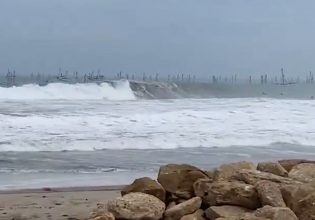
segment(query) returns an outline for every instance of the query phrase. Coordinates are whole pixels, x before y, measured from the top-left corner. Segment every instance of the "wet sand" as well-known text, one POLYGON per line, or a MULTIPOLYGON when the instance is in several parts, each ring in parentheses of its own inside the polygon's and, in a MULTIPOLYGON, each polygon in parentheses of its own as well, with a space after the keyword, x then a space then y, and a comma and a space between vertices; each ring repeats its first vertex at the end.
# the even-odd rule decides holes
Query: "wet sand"
POLYGON ((41 220, 83 220, 88 218, 92 210, 95 209, 98 203, 103 203, 120 195, 119 189, 121 189, 121 186, 107 186, 105 187, 83 187, 61 188, 54 189, 50 188, 26 190, 0 191, 0 220, 28 220, 32 219, 41 220))

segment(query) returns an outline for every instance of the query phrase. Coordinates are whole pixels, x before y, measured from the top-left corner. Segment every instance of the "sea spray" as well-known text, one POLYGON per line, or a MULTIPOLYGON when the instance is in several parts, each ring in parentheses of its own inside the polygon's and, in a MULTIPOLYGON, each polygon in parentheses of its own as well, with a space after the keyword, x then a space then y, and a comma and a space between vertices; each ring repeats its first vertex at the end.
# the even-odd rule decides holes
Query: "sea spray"
POLYGON ((49 84, 45 86, 41 86, 33 84, 27 84, 22 86, 16 87, 12 87, 8 88, 0 87, 0 99, 3 100, 69 100, 100 100, 104 99, 109 100, 135 100, 136 98, 133 92, 129 86, 129 82, 124 80, 125 81, 119 81, 105 82, 98 84, 94 83, 78 84, 54 83, 49 84))

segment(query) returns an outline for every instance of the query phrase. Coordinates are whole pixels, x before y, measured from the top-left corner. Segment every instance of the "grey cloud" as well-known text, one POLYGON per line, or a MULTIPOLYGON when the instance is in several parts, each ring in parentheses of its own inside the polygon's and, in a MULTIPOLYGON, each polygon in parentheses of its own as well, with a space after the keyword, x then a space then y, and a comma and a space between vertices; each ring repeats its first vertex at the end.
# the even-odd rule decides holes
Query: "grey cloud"
POLYGON ((300 1, 288 0, 219 0, 215 1, 203 0, 198 1, 178 0, 168 0, 162 1, 148 0, 31 0, 0 0, 0 72, 6 72, 7 68, 14 68, 20 73, 27 73, 40 71, 49 73, 56 72, 61 65, 64 69, 84 71, 100 68, 105 72, 111 74, 122 70, 129 73, 140 72, 148 72, 164 74, 182 72, 200 74, 238 73, 243 75, 278 72, 281 67, 285 67, 289 72, 297 74, 306 72, 314 67, 314 55, 315 47, 314 43, 315 35, 313 10, 315 3, 310 0, 300 1))

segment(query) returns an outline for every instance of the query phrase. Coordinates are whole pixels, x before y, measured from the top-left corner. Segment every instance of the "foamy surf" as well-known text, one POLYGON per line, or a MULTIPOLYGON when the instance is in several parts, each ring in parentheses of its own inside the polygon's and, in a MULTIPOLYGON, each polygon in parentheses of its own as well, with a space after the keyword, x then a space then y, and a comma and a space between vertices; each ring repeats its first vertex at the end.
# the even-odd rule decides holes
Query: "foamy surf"
POLYGON ((104 82, 99 84, 94 83, 78 84, 54 83, 49 84, 45 86, 41 86, 34 84, 28 84, 17 87, 10 87, 8 88, 0 87, 0 100, 103 100, 101 99, 110 100, 135 100, 136 97, 130 87, 128 81, 123 80, 121 81, 104 82))
POLYGON ((310 112, 315 112, 315 103, 311 100, 285 100, 252 98, 250 99, 185 99, 163 100, 114 101, 92 100, 31 100, 0 102, 0 151, 90 151, 106 149, 161 149, 230 147, 231 146, 250 146, 255 147, 266 146, 276 143, 283 143, 308 146, 314 146, 315 140, 315 118, 310 112))

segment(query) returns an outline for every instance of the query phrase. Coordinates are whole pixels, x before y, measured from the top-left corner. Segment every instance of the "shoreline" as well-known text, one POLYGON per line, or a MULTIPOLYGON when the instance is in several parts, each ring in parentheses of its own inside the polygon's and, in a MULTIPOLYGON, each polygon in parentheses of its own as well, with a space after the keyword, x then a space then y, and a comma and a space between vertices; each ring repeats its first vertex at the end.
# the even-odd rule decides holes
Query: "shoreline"
POLYGON ((104 186, 80 186, 60 187, 52 187, 34 188, 18 189, 14 189, 0 190, 0 195, 17 194, 25 194, 32 193, 30 194, 39 193, 52 193, 71 192, 87 192, 100 191, 104 192, 109 191, 118 191, 122 189, 125 185, 106 185, 104 186))
POLYGON ((120 189, 124 186, 118 185, 112 185, 110 186, 95 186, 73 187, 47 188, 28 189, 8 190, 0 190, 0 220, 6 220, 10 219, 19 220, 39 220, 43 219, 48 220, 83 220, 88 218, 93 210, 100 204, 106 204, 108 200, 110 200, 120 196, 120 189))
MULTIPOLYGON (((297 219, 296 215, 302 216, 300 209, 294 208, 300 206, 291 206, 292 202, 306 201, 307 212, 314 212, 311 204, 313 197, 307 197, 314 194, 314 187, 308 184, 314 180, 315 172, 315 161, 302 159, 288 159, 286 160, 255 162, 245 161, 223 164, 211 170, 204 170, 189 164, 167 164, 160 167, 157 180, 147 177, 135 179, 127 188, 122 185, 86 186, 7 190, 0 191, 0 220, 32 220, 36 219, 55 220, 78 220, 115 219, 133 219, 134 214, 140 212, 152 212, 151 208, 158 207, 153 213, 158 216, 154 219, 161 219, 161 216, 170 217, 170 213, 190 207, 184 212, 180 211, 181 218, 200 211, 201 217, 208 216, 210 210, 222 209, 225 204, 233 208, 242 209, 244 216, 257 217, 268 217, 267 214, 285 211, 297 219), (301 198, 295 196, 300 194, 300 189, 307 190, 307 195, 302 194, 301 198), (129 206, 120 206, 122 200, 129 206), (291 192, 292 192, 292 201, 288 200, 291 192), (206 206, 201 206, 203 200, 206 206), (174 206, 164 210, 172 204, 174 206), (148 208, 138 209, 143 206, 148 208), (208 197, 209 193, 214 196, 208 197), (267 212, 266 216, 261 213, 267 212), (190 202, 194 202, 195 206, 190 202)), ((228 217, 236 214, 231 209, 231 213, 225 213, 228 217)), ((227 217, 219 213, 217 217, 227 217)), ((74 185, 79 183, 74 180, 74 185)))

